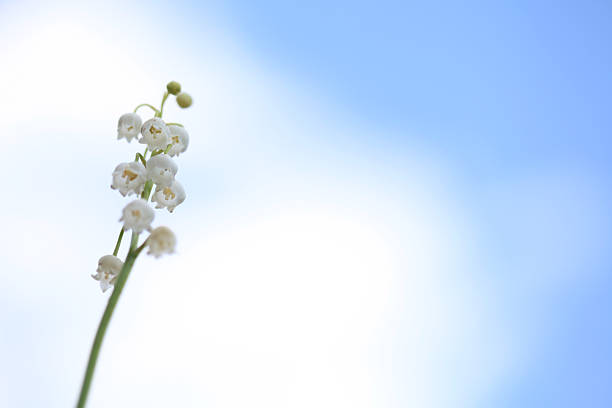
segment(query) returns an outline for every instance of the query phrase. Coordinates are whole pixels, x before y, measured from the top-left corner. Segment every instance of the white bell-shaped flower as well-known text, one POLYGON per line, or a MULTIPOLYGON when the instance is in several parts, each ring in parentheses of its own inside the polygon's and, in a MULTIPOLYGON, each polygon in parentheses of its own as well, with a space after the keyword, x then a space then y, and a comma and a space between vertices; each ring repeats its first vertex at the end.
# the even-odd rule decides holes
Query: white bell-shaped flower
POLYGON ((173 144, 168 151, 168 155, 172 157, 177 156, 181 153, 185 152, 188 146, 189 142, 189 136, 187 131, 183 127, 175 125, 169 125, 170 139, 169 143, 173 144))
POLYGON ((117 257, 112 255, 105 255, 99 259, 98 263, 98 267, 95 275, 91 275, 93 279, 99 281, 102 292, 105 292, 109 287, 113 285, 123 266, 123 262, 117 257))
POLYGON ((147 178, 152 180, 158 187, 167 187, 171 185, 178 170, 176 163, 166 154, 159 154, 149 159, 146 166, 147 172, 147 178))
POLYGON ((113 181, 110 187, 119 191, 124 196, 131 194, 139 194, 143 191, 146 180, 146 169, 142 163, 133 161, 119 164, 113 172, 113 181))
POLYGON ((179 182, 175 180, 171 185, 166 187, 162 187, 158 186, 152 198, 152 202, 157 203, 156 208, 167 208, 169 212, 173 212, 174 208, 180 204, 185 200, 186 196, 185 192, 182 186, 179 182))
POLYGON ((153 118, 148 120, 143 124, 141 129, 142 137, 139 141, 140 143, 148 145, 149 150, 161 149, 165 149, 170 142, 170 135, 168 127, 162 119, 158 118, 153 118))
POLYGON ((152 255, 156 257, 156 258, 166 253, 170 254, 174 252, 176 243, 176 236, 168 227, 162 226, 154 229, 151 233, 147 239, 146 244, 149 249, 147 253, 152 255))
POLYGON ((131 230, 136 233, 140 233, 144 230, 151 230, 151 224, 155 216, 154 211, 145 200, 140 199, 136 199, 125 206, 122 213, 122 216, 119 221, 124 221, 124 230, 131 230))
POLYGON ((126 113, 119 118, 118 125, 118 134, 117 139, 125 138, 129 143, 134 138, 136 138, 140 132, 142 123, 142 120, 138 114, 134 113, 126 113))

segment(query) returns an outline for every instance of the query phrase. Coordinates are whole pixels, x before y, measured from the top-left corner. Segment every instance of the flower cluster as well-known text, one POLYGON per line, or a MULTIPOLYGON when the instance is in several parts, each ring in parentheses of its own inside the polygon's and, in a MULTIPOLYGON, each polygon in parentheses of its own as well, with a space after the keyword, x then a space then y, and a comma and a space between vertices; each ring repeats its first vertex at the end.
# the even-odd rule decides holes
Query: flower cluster
POLYGON ((117 132, 117 140, 124 139, 128 142, 135 140, 145 146, 144 153, 136 153, 135 160, 118 164, 113 171, 111 188, 118 191, 123 197, 135 194, 136 198, 125 206, 119 221, 123 223, 113 255, 106 255, 99 259, 97 273, 91 276, 99 282, 103 292, 115 283, 122 270, 124 263, 116 256, 119 249, 124 232, 132 230, 132 244, 127 255, 137 256, 144 247, 149 248, 147 253, 156 257, 174 252, 176 238, 173 232, 167 227, 152 228, 152 223, 155 217, 155 211, 149 203, 149 199, 156 204, 155 208, 160 209, 166 208, 170 213, 186 199, 184 187, 175 179, 178 169, 175 159, 189 147, 189 134, 181 124, 165 122, 162 118, 165 101, 170 95, 174 95, 180 108, 188 108, 192 103, 191 95, 181 92, 180 83, 173 81, 168 84, 159 109, 147 104, 138 105, 133 113, 126 113, 119 117, 117 132), (154 117, 143 121, 136 111, 145 106, 154 110, 154 117), (143 244, 138 248, 138 236, 145 231, 151 232, 143 244))

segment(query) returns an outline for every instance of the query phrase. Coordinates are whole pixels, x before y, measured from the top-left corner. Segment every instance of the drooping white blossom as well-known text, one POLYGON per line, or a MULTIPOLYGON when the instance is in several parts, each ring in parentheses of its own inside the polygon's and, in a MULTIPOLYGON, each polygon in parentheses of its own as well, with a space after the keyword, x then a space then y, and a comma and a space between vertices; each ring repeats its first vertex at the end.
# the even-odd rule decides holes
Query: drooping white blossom
POLYGON ((153 118, 148 120, 143 124, 141 129, 142 137, 139 141, 140 143, 148 145, 149 150, 161 149, 165 149, 169 143, 170 135, 168 127, 162 119, 158 118, 153 118))
POLYGON ((140 199, 136 199, 125 206, 122 213, 122 216, 119 221, 124 221, 124 230, 131 230, 136 233, 140 233, 144 230, 151 230, 151 224, 155 216, 154 211, 145 200, 140 199))
POLYGON ((142 163, 133 161, 131 162, 122 163, 117 166, 113 172, 113 181, 110 187, 119 191, 124 196, 131 194, 139 194, 143 191, 146 180, 146 168, 142 163))
POLYGON ((98 263, 97 274, 91 275, 93 279, 99 281, 102 292, 105 292, 109 287, 113 285, 123 266, 123 262, 117 257, 112 255, 105 255, 99 259, 98 263))
POLYGON ((146 166, 147 172, 147 178, 152 180, 158 187, 167 187, 171 185, 179 168, 174 161, 166 154, 159 154, 149 159, 146 166))
POLYGON ((169 143, 173 143, 171 147, 168 151, 168 155, 172 157, 177 156, 181 153, 185 152, 188 146, 189 142, 189 136, 187 131, 183 127, 175 125, 169 125, 170 139, 169 143))
POLYGON ((166 187, 162 187, 158 186, 152 198, 152 202, 157 203, 156 208, 167 208, 169 212, 173 212, 175 207, 182 203, 185 200, 186 196, 185 192, 182 186, 178 181, 174 180, 172 184, 166 187))
POLYGON ((176 236, 168 227, 162 226, 154 229, 149 236, 147 240, 147 245, 149 249, 147 253, 152 255, 156 257, 156 258, 166 253, 169 254, 173 253, 175 248, 176 242, 176 236))
POLYGON ((142 120, 138 114, 134 113, 126 113, 119 118, 118 125, 118 134, 117 139, 125 138, 129 143, 134 138, 136 138, 140 132, 142 123, 142 120))

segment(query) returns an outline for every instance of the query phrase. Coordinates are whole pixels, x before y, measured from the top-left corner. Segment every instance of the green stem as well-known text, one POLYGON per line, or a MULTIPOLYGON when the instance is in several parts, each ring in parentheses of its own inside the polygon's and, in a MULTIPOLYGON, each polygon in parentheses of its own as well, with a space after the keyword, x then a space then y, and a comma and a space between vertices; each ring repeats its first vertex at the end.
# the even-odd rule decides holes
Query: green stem
POLYGON ((159 112, 158 110, 155 116, 161 118, 163 114, 163 111, 165 103, 169 95, 170 94, 166 91, 163 96, 160 108, 159 112))
POLYGON ((109 323, 120 296, 131 271, 135 261, 141 250, 137 249, 138 239, 139 234, 133 233, 131 242, 130 249, 120 272, 114 285, 114 289, 109 299, 97 330, 91 350, 82 386, 77 404, 77 408, 84 408, 86 403, 101 346, 109 323))
POLYGON ((141 163, 146 167, 146 161, 144 156, 140 153, 136 153, 135 158, 136 163, 140 158, 141 163))
POLYGON ((124 232, 124 228, 122 227, 119 234, 115 248, 113 252, 113 255, 116 256, 119 250, 122 239, 124 232))
POLYGON ((137 255, 138 254, 146 247, 148 241, 148 237, 136 250, 137 255))
POLYGON ((134 113, 136 113, 138 109, 144 106, 148 107, 155 111, 157 116, 160 112, 158 109, 151 105, 146 103, 144 103, 139 105, 134 109, 134 113))
POLYGON ((145 200, 146 202, 149 199, 153 185, 153 181, 152 180, 148 180, 145 184, 145 186, 141 196, 141 198, 145 200))

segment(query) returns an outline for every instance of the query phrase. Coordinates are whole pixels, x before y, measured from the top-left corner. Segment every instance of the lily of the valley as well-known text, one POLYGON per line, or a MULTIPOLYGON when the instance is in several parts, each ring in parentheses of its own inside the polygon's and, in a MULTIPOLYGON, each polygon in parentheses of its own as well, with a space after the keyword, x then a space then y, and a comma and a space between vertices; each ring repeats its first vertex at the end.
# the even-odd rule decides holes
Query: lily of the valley
POLYGON ((174 161, 166 154, 159 154, 149 159, 146 164, 147 174, 147 178, 152 180, 158 187, 170 187, 178 170, 178 167, 174 161))
POLYGON ((133 161, 119 164, 112 173, 113 180, 111 186, 112 189, 116 189, 124 196, 131 194, 138 194, 142 193, 146 180, 146 169, 142 163, 133 161))
POLYGON ((168 127, 162 119, 156 117, 146 121, 141 127, 142 138, 138 141, 142 144, 146 144, 151 151, 158 149, 165 149, 169 143, 170 135, 168 127))
POLYGON ((154 211, 145 200, 140 199, 136 199, 125 206, 122 212, 122 216, 119 221, 123 221, 124 225, 124 230, 131 230, 135 233, 140 233, 145 230, 151 230, 151 224, 155 216, 154 211))
POLYGON ((99 281, 102 292, 105 292, 109 287, 113 285, 117 277, 123 266, 123 262, 117 257, 112 255, 105 255, 99 259, 98 263, 98 267, 95 275, 91 275, 93 279, 99 281))
POLYGON ((189 142, 189 136, 187 131, 181 126, 173 125, 169 125, 170 141, 169 141, 172 145, 168 151, 168 155, 172 157, 177 156, 181 153, 185 152, 188 146, 189 142))
POLYGON ((140 132, 142 123, 142 120, 138 114, 134 113, 126 113, 119 118, 118 125, 118 134, 117 139, 125 138, 129 143, 134 138, 136 138, 140 132))
POLYGON ((186 196, 185 192, 182 186, 178 181, 174 180, 170 186, 164 187, 157 187, 155 192, 151 200, 156 203, 156 208, 167 208, 168 212, 173 212, 176 206, 180 204, 185 200, 186 196))
POLYGON ((176 242, 176 236, 169 228, 164 226, 161 226, 154 229, 149 236, 146 242, 148 249, 149 249, 147 253, 156 257, 157 258, 164 254, 169 254, 173 253, 175 248, 176 242))

